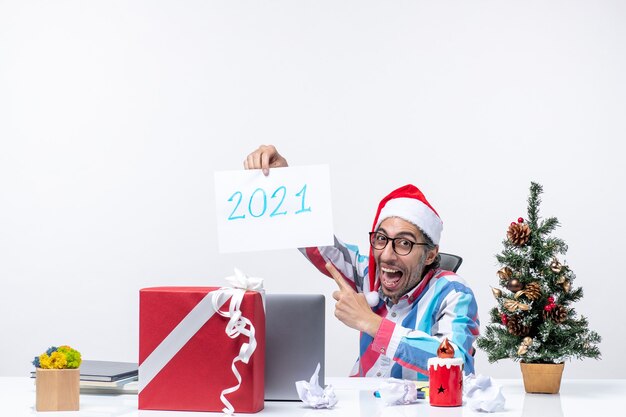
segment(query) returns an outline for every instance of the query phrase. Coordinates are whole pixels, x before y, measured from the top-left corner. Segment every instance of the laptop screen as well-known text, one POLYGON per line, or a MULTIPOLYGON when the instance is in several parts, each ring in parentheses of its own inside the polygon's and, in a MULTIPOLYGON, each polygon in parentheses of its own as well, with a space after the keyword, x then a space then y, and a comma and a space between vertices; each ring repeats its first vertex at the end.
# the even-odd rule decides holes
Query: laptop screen
POLYGON ((309 380, 313 374, 318 363, 320 364, 319 381, 320 385, 324 387, 325 351, 325 296, 318 294, 266 294, 266 353, 265 376, 265 400, 299 400, 295 386, 295 382, 301 380, 309 380))

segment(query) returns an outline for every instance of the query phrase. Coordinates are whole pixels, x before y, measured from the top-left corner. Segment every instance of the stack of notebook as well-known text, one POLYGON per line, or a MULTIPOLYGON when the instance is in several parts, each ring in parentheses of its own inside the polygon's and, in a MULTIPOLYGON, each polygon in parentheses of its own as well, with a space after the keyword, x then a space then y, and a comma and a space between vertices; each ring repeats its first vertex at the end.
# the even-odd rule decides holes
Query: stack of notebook
MULTIPOLYGON (((83 360, 80 366, 80 385, 81 393, 104 393, 117 394, 121 393, 132 394, 137 394, 138 367, 138 363, 106 361, 83 360)), ((35 378, 35 372, 31 372, 31 377, 35 378)))

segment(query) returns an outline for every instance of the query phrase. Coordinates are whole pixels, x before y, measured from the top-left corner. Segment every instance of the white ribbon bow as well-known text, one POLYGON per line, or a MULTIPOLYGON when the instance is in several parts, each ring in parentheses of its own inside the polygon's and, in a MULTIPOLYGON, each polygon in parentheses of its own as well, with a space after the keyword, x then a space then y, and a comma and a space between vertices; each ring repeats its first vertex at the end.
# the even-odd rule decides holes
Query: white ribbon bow
POLYGON ((263 279, 255 277, 250 277, 235 267, 234 269, 235 274, 236 275, 224 278, 231 284, 231 287, 246 290, 262 292, 263 290, 263 279))
POLYGON ((247 290, 257 291, 261 293, 264 302, 263 280, 261 278, 249 277, 241 271, 235 268, 235 275, 225 278, 233 287, 223 287, 212 293, 212 303, 213 307, 218 314, 229 319, 225 331, 229 338, 235 339, 241 335, 248 336, 248 343, 243 343, 240 348, 239 354, 233 359, 231 366, 232 371, 238 382, 235 386, 224 389, 221 393, 220 398, 225 407, 222 411, 227 414, 232 415, 234 412, 234 408, 230 402, 226 399, 225 395, 235 392, 240 388, 242 380, 241 376, 235 365, 239 360, 246 365, 257 347, 257 342, 255 336, 255 329, 251 321, 242 315, 240 308, 244 295, 247 290), (230 297, 230 306, 227 312, 219 309, 230 297))

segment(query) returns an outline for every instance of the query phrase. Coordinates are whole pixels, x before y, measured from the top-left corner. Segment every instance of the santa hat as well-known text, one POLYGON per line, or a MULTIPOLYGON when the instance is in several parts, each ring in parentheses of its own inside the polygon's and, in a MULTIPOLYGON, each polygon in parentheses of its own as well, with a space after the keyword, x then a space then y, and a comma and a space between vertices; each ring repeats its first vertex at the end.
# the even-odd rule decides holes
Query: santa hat
MULTIPOLYGON (((439 244, 441 233, 443 228, 443 224, 439 216, 435 210, 430 204, 422 192, 415 185, 408 184, 393 191, 381 200, 373 223, 372 232, 376 231, 383 220, 390 217, 398 217, 407 221, 415 225, 432 240, 435 245, 439 244)), ((369 270, 370 282, 375 283, 375 261, 373 255, 373 249, 370 248, 369 270)))

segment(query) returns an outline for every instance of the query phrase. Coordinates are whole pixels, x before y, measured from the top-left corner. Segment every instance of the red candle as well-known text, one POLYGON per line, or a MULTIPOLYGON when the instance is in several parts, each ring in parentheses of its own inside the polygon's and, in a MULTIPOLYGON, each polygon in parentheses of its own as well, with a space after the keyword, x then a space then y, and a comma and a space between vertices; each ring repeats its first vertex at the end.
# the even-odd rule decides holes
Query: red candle
POLYGON ((438 350, 438 356, 428 360, 429 378, 429 394, 430 404, 434 406, 453 407, 462 405, 462 392, 463 376, 462 371, 464 362, 462 358, 454 358, 454 349, 446 338, 441 344, 438 350))

